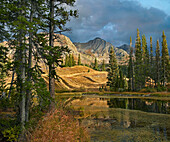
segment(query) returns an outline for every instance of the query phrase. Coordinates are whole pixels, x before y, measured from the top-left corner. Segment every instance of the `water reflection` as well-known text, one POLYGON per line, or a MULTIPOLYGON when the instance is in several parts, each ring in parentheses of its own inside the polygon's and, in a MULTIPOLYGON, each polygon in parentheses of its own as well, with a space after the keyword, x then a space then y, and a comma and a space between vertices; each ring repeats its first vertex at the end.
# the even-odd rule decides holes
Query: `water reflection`
POLYGON ((126 109, 139 110, 147 112, 152 112, 159 113, 170 114, 170 102, 166 101, 159 100, 147 99, 130 98, 111 98, 108 102, 109 107, 112 108, 122 108, 126 109))
POLYGON ((113 98, 93 97, 89 96, 87 97, 81 97, 72 99, 68 104, 72 106, 76 110, 83 110, 83 114, 84 118, 80 120, 80 124, 87 127, 90 133, 91 137, 91 141, 98 142, 120 142, 135 142, 133 141, 147 142, 170 141, 170 118, 169 103, 168 101, 164 101, 152 99, 126 98, 113 98), (149 113, 153 111, 155 113, 149 113), (165 114, 159 114, 163 112, 165 114))

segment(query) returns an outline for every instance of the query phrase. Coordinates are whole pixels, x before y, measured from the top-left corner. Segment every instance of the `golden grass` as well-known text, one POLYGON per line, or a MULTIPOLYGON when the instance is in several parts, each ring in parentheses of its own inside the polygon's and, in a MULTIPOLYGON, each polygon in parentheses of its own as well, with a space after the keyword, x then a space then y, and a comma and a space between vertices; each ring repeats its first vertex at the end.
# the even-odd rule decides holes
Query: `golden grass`
MULTIPOLYGON (((75 67, 70 67, 58 68, 56 69, 57 73, 57 74, 60 78, 60 82, 56 81, 56 89, 59 90, 65 89, 69 90, 73 90, 83 88, 87 88, 85 89, 92 88, 97 88, 101 87, 101 86, 106 84, 107 80, 107 72, 104 72, 96 71, 88 67, 84 66, 73 66, 75 67)), ((46 78, 47 84, 48 82, 46 78)))
POLYGON ((85 141, 89 141, 88 135, 86 129, 83 127, 79 125, 79 121, 73 118, 73 116, 67 113, 63 110, 62 109, 58 109, 53 112, 49 113, 48 112, 38 124, 38 127, 30 134, 29 138, 31 142, 74 142, 85 141))

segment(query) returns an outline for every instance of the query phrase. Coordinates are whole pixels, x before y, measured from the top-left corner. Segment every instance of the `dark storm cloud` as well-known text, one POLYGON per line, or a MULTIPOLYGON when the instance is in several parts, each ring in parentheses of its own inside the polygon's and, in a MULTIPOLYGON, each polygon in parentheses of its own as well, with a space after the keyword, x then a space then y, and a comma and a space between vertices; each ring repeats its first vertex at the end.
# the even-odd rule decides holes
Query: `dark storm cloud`
POLYGON ((142 7, 139 2, 134 1, 130 1, 110 0, 105 1, 103 0, 78 0, 76 5, 79 12, 79 19, 71 19, 67 26, 72 28, 72 32, 67 34, 73 42, 85 42, 96 37, 100 37, 108 41, 113 43, 114 45, 124 43, 129 43, 130 35, 135 40, 136 34, 136 30, 138 27, 142 34, 144 34, 148 37, 152 35, 154 39, 160 39, 163 29, 168 37, 170 37, 170 18, 162 11, 158 9, 152 7, 149 9, 142 7))

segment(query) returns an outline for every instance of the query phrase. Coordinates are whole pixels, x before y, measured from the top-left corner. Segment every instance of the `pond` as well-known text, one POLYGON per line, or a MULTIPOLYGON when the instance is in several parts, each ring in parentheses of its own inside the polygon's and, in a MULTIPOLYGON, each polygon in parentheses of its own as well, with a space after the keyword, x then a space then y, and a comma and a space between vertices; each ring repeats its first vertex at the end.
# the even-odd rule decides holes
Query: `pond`
POLYGON ((170 99, 168 98, 160 99, 156 98, 152 98, 140 97, 142 98, 135 97, 131 98, 125 97, 115 97, 91 95, 87 95, 89 96, 74 97, 70 99, 70 98, 66 101, 67 105, 72 107, 77 111, 79 111, 81 116, 80 120, 80 124, 87 128, 91 137, 91 142, 135 142, 149 142, 170 141, 170 99))

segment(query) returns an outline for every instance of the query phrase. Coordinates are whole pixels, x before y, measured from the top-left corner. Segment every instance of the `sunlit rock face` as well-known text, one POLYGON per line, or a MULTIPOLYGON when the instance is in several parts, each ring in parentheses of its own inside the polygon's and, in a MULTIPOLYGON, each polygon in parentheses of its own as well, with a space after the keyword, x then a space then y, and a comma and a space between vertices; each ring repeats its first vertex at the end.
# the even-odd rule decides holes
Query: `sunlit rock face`
POLYGON ((93 56, 99 59, 97 60, 100 62, 102 62, 104 59, 107 64, 109 61, 109 55, 110 49, 112 46, 114 50, 119 64, 126 64, 126 62, 128 58, 129 54, 124 50, 123 49, 114 47, 111 43, 107 42, 104 40, 98 37, 94 39, 89 41, 86 43, 74 43, 78 50, 80 52, 84 54, 93 56))

